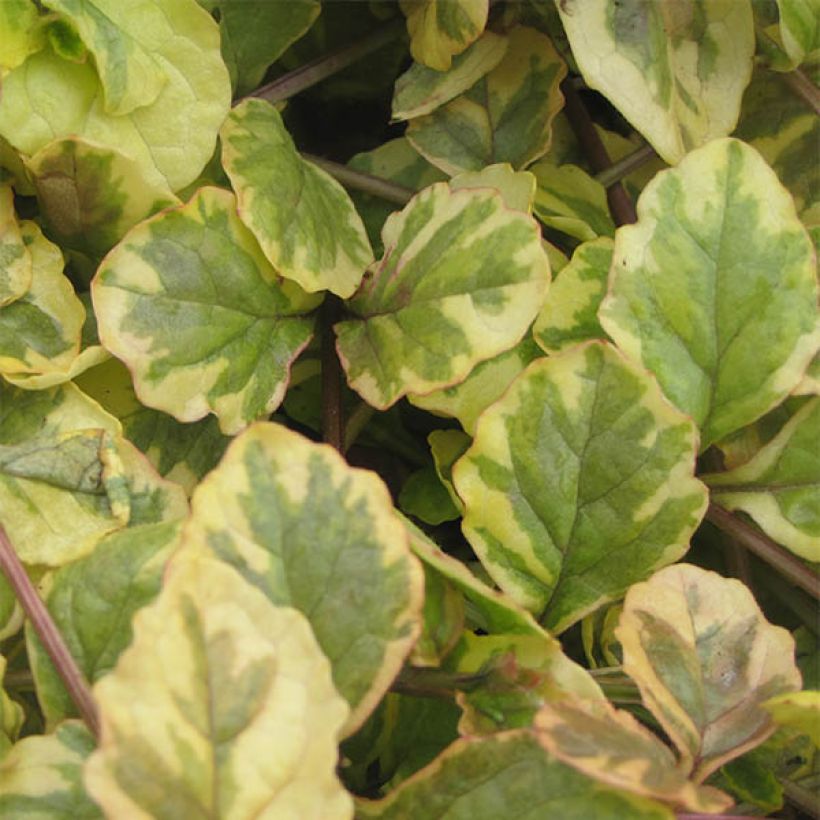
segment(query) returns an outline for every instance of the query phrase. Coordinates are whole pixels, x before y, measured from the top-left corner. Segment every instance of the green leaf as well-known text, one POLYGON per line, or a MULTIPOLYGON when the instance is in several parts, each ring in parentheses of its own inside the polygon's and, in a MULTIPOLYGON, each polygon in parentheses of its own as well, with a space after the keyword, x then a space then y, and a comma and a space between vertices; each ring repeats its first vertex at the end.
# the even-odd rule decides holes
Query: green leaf
POLYGON ((144 178, 142 170, 136 162, 114 148, 102 147, 78 138, 72 137, 49 143, 27 161, 26 166, 32 177, 47 234, 64 249, 81 254, 94 270, 102 258, 134 225, 163 208, 180 203, 163 182, 152 182, 144 178))
POLYGON ((542 354, 532 338, 526 337, 513 348, 479 364, 459 384, 422 395, 413 394, 407 395, 410 403, 436 415, 457 418, 466 432, 473 436, 479 415, 503 394, 515 378, 524 370, 526 366, 542 354))
POLYGON ((467 90, 491 70, 497 66, 506 52, 508 42, 505 36, 485 31, 479 39, 454 59, 450 68, 443 72, 416 62, 397 79, 392 102, 392 120, 402 121, 428 114, 467 90))
POLYGON ((605 188, 581 168, 572 164, 557 166, 544 159, 530 169, 537 181, 534 209, 537 217, 544 225, 583 241, 593 240, 600 236, 613 236, 615 228, 608 207, 605 188))
POLYGON ((524 168, 547 151, 551 140, 551 122, 564 103, 558 86, 566 74, 566 66, 555 50, 549 38, 533 29, 518 26, 508 33, 508 48, 501 62, 467 91, 429 114, 412 120, 405 134, 415 148, 432 163, 451 175, 467 170, 478 171, 491 163, 508 162, 516 169, 524 168))
POLYGON ((83 785, 83 764, 94 748, 94 741, 87 729, 78 721, 68 721, 57 728, 55 733, 43 736, 29 736, 18 742, 0 762, 0 814, 5 817, 23 820, 61 820, 68 817, 78 820, 102 820, 103 814, 87 794, 83 785))
MULTIPOLYGON (((177 190, 194 180, 213 152, 216 133, 230 106, 230 81, 219 51, 219 32, 215 22, 194 0, 176 0, 172 3, 144 2, 137 7, 112 0, 96 0, 96 6, 120 10, 114 16, 138 14, 138 26, 150 40, 150 62, 156 66, 162 87, 147 81, 148 95, 141 90, 142 73, 131 82, 130 72, 120 73, 115 59, 111 65, 113 75, 120 74, 121 82, 104 76, 114 104, 126 109, 137 100, 146 100, 159 91, 152 103, 116 114, 106 110, 105 92, 92 62, 77 63, 62 58, 49 48, 39 51, 5 76, 0 104, 0 133, 21 153, 32 155, 56 138, 75 136, 119 150, 138 163, 143 176, 152 186, 165 180, 170 190, 177 190)), ((79 0, 59 0, 79 8, 79 0)))
POLYGON ((783 807, 783 787, 778 779, 768 758, 760 753, 764 744, 731 761, 722 767, 716 775, 713 784, 731 794, 739 801, 751 804, 761 809, 767 814, 777 811, 783 807))
POLYGON ((673 814, 655 802, 606 787, 548 756, 530 731, 514 730, 483 738, 459 739, 431 763, 382 800, 376 802, 357 800, 356 817, 360 820, 367 818, 430 820, 445 817, 455 820, 497 820, 502 817, 515 817, 521 820, 533 820, 553 816, 568 820, 584 820, 595 817, 613 820, 672 820, 673 814))
POLYGON ((32 262, 30 253, 23 239, 18 221, 14 209, 14 193, 9 185, 0 185, 0 307, 20 298, 30 288, 32 277, 32 262))
MULTIPOLYGON (((370 151, 360 153, 353 156, 347 164, 353 169, 392 181, 416 191, 435 183, 446 179, 446 175, 418 154, 404 136, 387 142, 370 151)), ((353 191, 351 197, 365 225, 369 239, 374 249, 382 254, 381 231, 386 219, 397 207, 376 196, 353 191)))
POLYGON ((716 0, 707 4, 693 2, 659 3, 628 0, 616 4, 602 0, 572 0, 557 5, 575 58, 588 86, 603 93, 670 164, 678 163, 688 151, 731 132, 736 125, 743 92, 750 79, 755 42, 751 3, 746 0, 716 0))
POLYGON ((31 0, 4 0, 0 5, 0 78, 9 70, 18 67, 32 54, 39 50, 43 44, 42 31, 39 26, 39 16, 37 8, 31 0))
POLYGON ((599 687, 588 671, 565 656, 558 641, 547 635, 475 635, 466 632, 447 663, 461 673, 476 673, 490 669, 487 683, 458 693, 457 700, 464 713, 458 727, 462 736, 490 734, 505 729, 530 727, 537 711, 544 703, 574 697, 596 700, 605 698, 599 687))
POLYGON ((21 705, 10 698, 2 687, 3 678, 5 674, 7 662, 5 657, 0 654, 0 761, 16 739, 23 724, 24 714, 21 705))
MULTIPOLYGON (((132 619, 137 610, 151 602, 159 592, 165 563, 179 542, 181 525, 178 520, 129 528, 102 538, 91 553, 55 571, 46 582, 45 603, 72 656, 87 680, 92 684, 113 670, 119 656, 132 640, 132 619)), ((36 682, 38 698, 48 726, 77 715, 76 707, 29 622, 26 627, 27 650, 30 666, 36 682)))
POLYGON ((353 709, 344 731, 347 735, 362 723, 393 680, 418 636, 423 587, 421 568, 408 551, 406 534, 396 517, 387 490, 374 474, 348 467, 336 451, 327 446, 314 444, 296 433, 270 423, 258 423, 234 440, 219 466, 199 485, 192 499, 193 514, 183 534, 186 548, 210 552, 230 563, 279 606, 294 606, 308 617, 320 646, 332 662, 334 683, 353 709))
POLYGON ((464 629, 465 603, 462 593, 441 574, 429 566, 424 565, 425 584, 422 631, 410 657, 411 665, 438 667, 458 641, 464 629))
POLYGON ((310 292, 326 289, 346 299, 354 292, 373 257, 363 224, 344 189, 324 171, 301 158, 276 109, 263 100, 249 99, 234 108, 221 130, 223 164, 237 195, 240 217, 255 235, 267 257, 280 275, 293 280, 310 292))
POLYGON ((815 329, 817 292, 813 249, 808 236, 797 218, 791 197, 756 151, 738 140, 724 139, 692 152, 675 168, 658 174, 638 200, 638 224, 620 228, 616 236, 609 290, 598 313, 603 328, 632 360, 638 361, 654 373, 668 398, 693 418, 701 430, 701 449, 751 422, 777 404, 795 387, 820 343, 820 330, 815 329))
POLYGON ((491 190, 472 189, 452 191, 442 182, 423 190, 399 213, 389 217, 382 234, 386 255, 369 270, 361 289, 347 305, 356 318, 335 325, 338 351, 351 386, 371 405, 385 409, 407 393, 424 393, 462 381, 477 363, 513 347, 524 334, 541 304, 549 278, 549 265, 534 222, 523 213, 508 210, 499 194, 491 190))
POLYGON ((207 3, 208 8, 218 10, 222 55, 230 73, 232 85, 237 95, 245 95, 258 86, 262 80, 269 65, 279 58, 286 49, 306 33, 320 13, 321 5, 317 0, 215 0, 207 3))
POLYGON ((398 500, 398 505, 403 512, 428 524, 436 525, 459 518, 459 512, 454 505, 446 488, 438 476, 436 470, 432 465, 411 473, 403 484, 398 500))
POLYGON ((805 62, 810 62, 816 58, 820 49, 820 4, 815 0, 777 0, 780 22, 780 35, 787 54, 795 67, 805 62))
POLYGON ((731 471, 704 476, 703 480, 709 485, 713 501, 730 510, 742 510, 750 515, 762 529, 774 539, 808 561, 820 562, 820 455, 817 444, 820 439, 820 398, 814 398, 801 408, 771 441, 766 444, 748 461, 731 471))
POLYGON ((454 484, 465 505, 464 532, 488 571, 503 590, 533 613, 551 630, 560 632, 608 600, 617 599, 633 583, 682 555, 707 506, 706 488, 693 477, 697 433, 690 420, 666 402, 653 379, 604 343, 590 343, 533 363, 513 383, 501 400, 487 409, 478 421, 474 443, 453 469, 454 484))
POLYGON ((112 358, 79 376, 76 382, 79 387, 122 423, 124 436, 143 452, 161 476, 180 485, 189 496, 197 484, 217 464, 229 442, 229 438, 221 434, 215 417, 210 416, 198 422, 184 424, 165 414, 146 407, 138 401, 134 392, 129 371, 116 359, 112 358))
POLYGON ((167 24, 160 1, 151 0, 136 6, 120 3, 116 0, 45 0, 45 5, 62 14, 76 29, 85 45, 93 55, 96 68, 104 94, 104 111, 112 116, 122 116, 154 102, 168 81, 163 51, 168 37, 167 24))
POLYGON ((337 736, 349 710, 332 685, 329 665, 311 632, 309 623, 297 610, 276 606, 224 563, 181 552, 169 565, 162 591, 154 603, 142 609, 134 618, 134 639, 112 672, 94 686, 102 724, 100 745, 85 764, 85 786, 109 817, 149 817, 161 820, 184 817, 250 817, 255 816, 350 817, 350 797, 336 780, 337 736))
POLYGON ((483 631, 491 633, 508 633, 516 635, 533 635, 543 637, 547 635, 529 613, 503 593, 483 583, 460 561, 450 556, 406 518, 404 522, 410 538, 410 545, 413 552, 429 569, 439 573, 464 594, 468 620, 483 631))
POLYGON ((768 623, 747 587, 740 582, 686 563, 659 570, 649 581, 635 585, 628 591, 616 635, 623 646, 623 669, 638 685, 644 702, 680 751, 681 762, 699 783, 722 765, 765 740, 776 728, 761 703, 778 694, 799 689, 802 680, 794 661, 794 641, 786 630, 768 623))
POLYGON ((463 505, 452 484, 452 468, 457 461, 469 447, 472 442, 472 437, 458 430, 435 430, 429 434, 428 439, 436 473, 449 494, 453 504, 459 512, 463 514, 463 505))
POLYGON ((574 252, 571 261, 556 277, 533 327, 534 340, 548 353, 557 353, 576 343, 606 337, 597 317, 598 308, 606 292, 613 249, 613 241, 605 237, 581 244, 574 252))
POLYGON ((269 415, 280 403, 286 388, 291 364, 313 335, 313 319, 305 316, 320 301, 290 282, 283 282, 265 258, 253 236, 238 219, 234 195, 218 188, 202 188, 187 205, 166 211, 136 226, 106 258, 91 286, 102 342, 131 369, 140 401, 184 421, 194 421, 211 412, 218 416, 222 432, 233 434, 255 419, 269 415))
POLYGON ((763 708, 770 713, 774 721, 779 725, 789 727, 800 732, 807 732, 816 748, 820 748, 820 691, 802 691, 782 694, 768 700, 762 704, 763 708))
POLYGON ((415 61, 438 71, 447 71, 450 67, 453 56, 461 53, 480 36, 486 25, 490 0, 400 0, 400 6, 407 20, 407 29, 410 36, 410 51, 415 61))
POLYGON ((544 705, 535 718, 535 725, 539 739, 550 754, 594 779, 631 792, 660 800, 680 808, 699 813, 720 813, 732 805, 731 797, 710 786, 700 786, 687 779, 689 770, 679 765, 670 749, 655 735, 642 725, 631 713, 616 709, 605 699, 590 701, 577 698, 544 705))
POLYGON ((66 374, 79 353, 82 326, 85 320, 85 310, 67 277, 63 276, 63 259, 58 247, 45 238, 34 222, 24 221, 21 225, 21 236, 32 264, 32 275, 29 289, 17 300, 0 308, 0 371, 3 375, 22 376, 49 374, 66 374))

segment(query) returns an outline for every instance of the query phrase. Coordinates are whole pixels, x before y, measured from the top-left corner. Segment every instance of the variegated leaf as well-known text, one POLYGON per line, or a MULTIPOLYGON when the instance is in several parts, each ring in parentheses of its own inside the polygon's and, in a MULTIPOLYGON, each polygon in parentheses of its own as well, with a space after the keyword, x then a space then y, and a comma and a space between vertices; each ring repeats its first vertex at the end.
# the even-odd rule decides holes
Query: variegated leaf
MULTIPOLYGON (((542 354, 532 338, 526 337, 514 348, 478 364, 465 379, 456 385, 424 394, 408 394, 409 403, 440 416, 456 418, 468 434, 473 435, 479 415, 503 394, 512 382, 530 363, 542 354)), ((546 298, 550 299, 551 287, 546 298)))
POLYGON ((301 612, 274 604, 224 563, 182 552, 170 563, 160 597, 133 618, 134 639, 113 670, 93 687, 101 717, 100 747, 85 764, 85 785, 108 816, 168 820, 184 817, 314 817, 347 818, 352 815, 351 799, 336 779, 337 737, 349 710, 332 685, 329 665, 301 612))
POLYGON ((468 90, 431 113, 414 119, 409 124, 406 135, 415 148, 432 163, 451 175, 464 171, 477 171, 493 163, 508 162, 517 169, 525 167, 544 154, 550 146, 552 121, 564 103, 558 86, 566 74, 566 67, 548 37, 531 28, 517 27, 508 32, 508 49, 500 63, 468 90))
POLYGON ((32 263, 31 283, 25 294, 10 304, 0 307, 0 374, 13 376, 54 375, 66 374, 79 354, 82 327, 85 320, 85 310, 67 277, 63 275, 63 258, 59 248, 43 236, 35 222, 24 221, 21 225, 22 240, 32 263))
POLYGON ((605 188, 581 168, 570 164, 557 166, 544 159, 530 168, 537 181, 534 209, 537 217, 544 225, 583 241, 593 240, 600 236, 610 236, 614 234, 615 227, 609 212, 605 188))
POLYGON ((533 220, 520 212, 508 210, 498 192, 476 189, 452 191, 442 182, 420 192, 403 211, 390 217, 383 230, 384 257, 370 269, 357 295, 347 304, 355 318, 336 324, 337 348, 350 385, 373 407, 387 408, 407 393, 424 393, 462 381, 477 363, 513 347, 522 337, 541 304, 549 279, 549 265, 533 220))
POLYGON ((530 614, 502 592, 487 585, 472 573, 463 563, 444 552, 434 542, 412 523, 403 519, 410 537, 410 546, 415 555, 430 569, 439 573, 464 594, 467 619, 474 627, 489 633, 498 633, 516 635, 532 635, 546 639, 547 634, 535 621, 530 614))
POLYGON ((539 820, 544 817, 579 818, 606 818, 610 820, 673 820, 673 813, 654 801, 611 788, 584 775, 547 754, 529 730, 513 730, 482 738, 469 738, 456 741, 427 766, 379 801, 357 800, 356 819, 379 818, 386 820, 429 820, 446 817, 456 820, 497 820, 502 817, 515 817, 521 820, 539 820))
POLYGON ((148 0, 137 5, 110 0, 52 0, 49 4, 71 13, 97 59, 103 58, 101 83, 96 60, 74 61, 46 47, 5 75, 0 103, 0 133, 21 153, 32 155, 57 138, 75 136, 119 150, 137 162, 143 176, 152 186, 165 180, 172 191, 185 186, 197 176, 213 152, 217 129, 230 108, 230 80, 220 54, 218 25, 194 0, 175 0, 171 3, 148 0), (138 56, 138 67, 118 51, 120 46, 138 56), (127 29, 117 26, 128 19, 127 29), (95 31, 106 35, 97 41, 95 31), (135 37, 128 39, 136 25, 135 37))
POLYGON ((655 735, 643 726, 631 713, 616 709, 606 700, 583 700, 577 698, 545 704, 535 717, 535 727, 540 741, 551 755, 598 781, 699 813, 719 813, 732 805, 732 799, 726 794, 710 786, 700 786, 688 780, 688 770, 679 765, 669 748, 655 735))
POLYGON ((0 762, 0 816, 22 820, 58 820, 71 817, 80 820, 103 820, 104 815, 88 795, 83 784, 83 764, 94 748, 94 740, 86 728, 78 721, 66 721, 53 734, 28 736, 16 744, 0 762))
POLYGON ((428 114, 470 88, 500 62, 506 52, 508 42, 505 36, 487 31, 467 49, 456 57, 450 67, 444 72, 417 62, 397 79, 392 102, 392 120, 403 121, 428 114))
POLYGON ((814 745, 820 749, 820 692, 815 690, 788 693, 777 696, 768 700, 761 704, 778 725, 788 727, 802 733, 806 732, 810 737, 814 745))
POLYGON ((692 417, 701 429, 701 449, 757 419, 794 389, 820 343, 820 329, 816 328, 817 288, 813 250, 808 235, 796 216, 792 199, 757 152, 740 141, 724 138, 690 153, 676 168, 658 174, 638 201, 638 223, 620 228, 616 236, 608 294, 598 313, 603 328, 628 356, 653 371, 669 399, 692 417))
POLYGON ((514 171, 511 165, 507 162, 490 165, 478 171, 466 171, 456 175, 449 182, 450 190, 490 188, 496 190, 501 196, 508 208, 530 215, 533 210, 533 202, 536 191, 536 179, 531 173, 514 171))
POLYGON ((14 193, 9 185, 0 184, 0 306, 4 306, 22 296, 30 286, 32 278, 32 262, 30 253, 23 239, 18 221, 14 209, 14 193))
POLYGON ((199 485, 192 499, 193 514, 184 531, 184 548, 212 553, 233 565, 277 605, 295 607, 307 615, 320 645, 332 663, 334 683, 353 709, 344 731, 349 734, 363 722, 392 681, 417 638, 424 585, 421 568, 408 550, 406 535, 393 510, 387 489, 374 474, 349 467, 333 448, 313 443, 279 425, 259 423, 234 440, 219 466, 199 485))
POLYGON ((438 667, 458 642, 464 629, 465 611, 465 600, 460 590, 442 575, 430 566, 424 565, 425 584, 421 634, 410 655, 410 663, 415 666, 438 667))
POLYGON ((614 243, 606 237, 584 243, 577 247, 570 262, 556 277, 533 327, 534 340, 548 353, 556 353, 576 343, 606 337, 596 314, 607 289, 608 278, 614 243))
POLYGON ((453 56, 461 53, 480 36, 486 24, 490 0, 400 0, 400 6, 407 20, 411 54, 416 61, 438 71, 447 71, 450 67, 453 56))
POLYGON ((119 360, 112 358, 79 376, 76 382, 81 389, 121 422, 124 436, 143 452, 160 475, 181 486, 189 496, 197 484, 218 463, 230 439, 220 433, 216 419, 210 416, 197 422, 183 424, 170 416, 142 405, 137 399, 133 389, 130 373, 119 360))
POLYGON ((557 5, 576 61, 588 85, 604 94, 670 164, 678 162, 690 150, 731 132, 736 125, 742 94, 750 78, 755 45, 752 9, 749 0, 714 0, 706 5, 692 0, 670 3, 643 2, 639 0, 611 3, 606 0, 564 0, 557 5))
POLYGON ((105 259, 91 287, 102 343, 131 368, 139 401, 185 421, 194 421, 213 411, 224 433, 234 433, 256 419, 267 416, 280 404, 286 388, 291 364, 313 335, 313 319, 306 316, 320 301, 291 282, 281 280, 262 253, 254 237, 238 219, 233 195, 221 189, 204 188, 185 206, 164 212, 136 226, 105 259))
POLYGON ((301 158, 276 109, 264 100, 249 99, 234 108, 221 130, 222 160, 237 196, 240 217, 255 235, 268 259, 280 275, 293 280, 309 292, 328 290, 346 299, 355 291, 367 266, 374 260, 362 221, 341 185, 321 169, 301 158))
MULTIPOLYGON (((163 567, 179 541, 181 523, 177 520, 125 529, 102 538, 91 553, 55 571, 45 585, 45 602, 53 620, 71 654, 88 681, 94 683, 112 670, 121 652, 130 644, 132 637, 131 619, 138 609, 150 603, 160 590, 163 567)), ((38 699, 48 725, 52 726, 63 719, 77 715, 76 707, 29 622, 26 627, 27 653, 36 684, 38 699)))
POLYGON ((26 166, 31 175, 48 236, 60 244, 61 248, 79 254, 92 273, 104 255, 136 224, 161 209, 179 203, 164 182, 146 180, 137 162, 112 147, 104 147, 73 136, 49 143, 27 161, 26 166))
POLYGON ((820 420, 820 396, 809 401, 791 418, 774 438, 766 444, 749 460, 733 470, 702 477, 710 487, 713 501, 728 509, 745 511, 774 539, 805 559, 814 562, 820 562, 820 420))
POLYGON ((551 630, 562 631, 598 606, 623 594, 631 584, 682 555, 707 506, 706 488, 693 477, 697 435, 693 423, 664 399, 653 379, 604 343, 590 343, 533 363, 515 380, 503 397, 479 417, 474 443, 453 469, 454 484, 465 505, 464 532, 489 573, 504 591, 532 612, 551 630))
POLYGON ((746 585, 692 565, 680 564, 660 570, 647 582, 634 585, 627 594, 616 635, 623 648, 623 668, 638 685, 644 702, 682 754, 682 761, 696 782, 701 782, 722 765, 764 741, 776 728, 760 703, 776 695, 800 689, 801 677, 794 660, 794 640, 785 629, 771 625, 765 618, 746 585))
POLYGON ((462 673, 475 674, 489 670, 485 684, 457 693, 457 700, 463 711, 458 730, 462 736, 490 734, 505 729, 531 727, 536 713, 543 704, 575 697, 592 700, 602 700, 604 696, 600 688, 588 671, 565 655, 559 642, 548 635, 476 635, 466 632, 447 661, 447 667, 462 673))

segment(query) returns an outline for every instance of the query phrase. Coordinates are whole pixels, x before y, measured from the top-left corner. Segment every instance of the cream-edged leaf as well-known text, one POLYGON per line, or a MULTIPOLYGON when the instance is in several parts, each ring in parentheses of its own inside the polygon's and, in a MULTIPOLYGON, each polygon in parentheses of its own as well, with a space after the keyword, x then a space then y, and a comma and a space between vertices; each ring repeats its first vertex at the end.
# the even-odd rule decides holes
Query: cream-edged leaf
POLYGON ((400 6, 407 20, 407 29, 410 36, 410 51, 415 61, 438 71, 445 71, 450 68, 453 56, 461 53, 480 36, 486 24, 490 0, 400 0, 400 6))
POLYGON ((329 665, 303 615, 294 609, 275 605, 225 563, 181 551, 170 564, 158 599, 135 615, 133 644, 121 654, 114 670, 93 687, 101 718, 100 745, 85 764, 85 785, 108 816, 168 820, 184 817, 320 817, 332 820, 352 817, 352 801, 336 778, 337 736, 349 711, 332 684, 329 665))
POLYGON ((774 696, 799 689, 802 680, 794 661, 794 640, 786 630, 768 623, 748 588, 736 579, 728 579, 693 565, 679 564, 662 569, 646 582, 634 585, 627 594, 616 635, 623 648, 623 668, 638 685, 645 705, 656 717, 681 754, 682 763, 699 783, 726 762, 759 744, 776 729, 761 703, 774 696))
POLYGON ((286 389, 291 364, 313 335, 313 318, 304 315, 317 306, 319 299, 304 293, 295 283, 282 281, 262 253, 256 240, 236 215, 236 200, 230 192, 214 188, 202 188, 186 206, 166 211, 138 225, 107 255, 91 287, 102 344, 131 368, 139 401, 184 421, 196 421, 211 412, 218 416, 223 433, 235 433, 256 419, 267 416, 280 404, 286 389))
POLYGON ((1 184, 0 189, 0 307, 21 297, 29 288, 32 278, 32 262, 30 253, 23 239, 14 208, 14 193, 9 185, 1 184))
POLYGON ((761 704, 778 725, 787 727, 802 733, 807 732, 816 748, 820 749, 820 692, 811 689, 803 691, 786 693, 774 697, 761 704))
POLYGON ((344 189, 328 174, 299 155, 278 111, 266 101, 249 99, 234 108, 221 129, 222 161, 236 193, 240 218, 255 235, 268 259, 280 275, 293 280, 309 292, 328 290, 346 299, 355 291, 367 266, 374 260, 362 221, 344 189))
POLYGON ((552 121, 564 103, 558 86, 566 74, 566 66, 548 37, 531 28, 517 27, 508 32, 508 49, 500 63, 468 90, 429 114, 412 119, 405 134, 415 148, 432 163, 451 175, 464 171, 478 171, 492 163, 507 162, 517 169, 522 169, 544 154, 550 146, 552 121))
POLYGON ((709 485, 713 502, 731 510, 741 510, 751 516, 771 537, 808 561, 820 562, 820 421, 820 396, 807 402, 785 425, 775 437, 761 448, 750 460, 730 471, 704 476, 703 480, 709 485))
POLYGON ((383 231, 384 257, 370 268, 358 293, 347 304, 354 318, 336 324, 337 348, 350 385, 371 405, 385 409, 407 393, 427 393, 462 381, 477 363, 511 348, 521 339, 538 310, 549 282, 549 267, 534 220, 522 213, 508 209, 497 191, 482 189, 452 190, 442 182, 424 189, 401 212, 389 217, 383 231))
POLYGON ((260 421, 234 440, 218 467, 197 487, 192 500, 193 513, 184 530, 184 548, 211 553, 232 564, 277 605, 296 607, 307 616, 321 648, 331 661, 335 685, 353 710, 344 730, 348 734, 357 728, 376 705, 399 670, 419 634, 423 587, 422 569, 410 553, 405 532, 394 511, 386 488, 374 474, 349 467, 334 449, 314 443, 279 425, 260 421))
POLYGON ((479 419, 473 445, 454 467, 452 479, 465 507, 463 530, 488 572, 505 592, 536 615, 547 628, 560 632, 603 603, 616 598, 655 569, 680 558, 703 515, 707 500, 706 488, 693 475, 697 435, 693 423, 664 399, 654 379, 606 344, 593 342, 532 363, 479 419))
POLYGON ((575 58, 587 84, 602 93, 639 130, 667 162, 676 163, 690 150, 731 132, 737 123, 742 94, 750 79, 755 42, 752 8, 750 0, 713 0, 707 4, 688 0, 671 3, 636 0, 614 3, 603 0, 567 0, 557 5, 575 58))
POLYGON ((658 174, 638 199, 638 224, 621 227, 616 234, 608 294, 599 310, 600 323, 626 355, 654 373, 668 398, 693 418, 701 430, 701 449, 755 420, 778 403, 796 386, 820 343, 820 331, 816 324, 817 288, 814 253, 810 239, 796 216, 792 199, 757 152, 737 139, 722 139, 690 153, 676 168, 658 174))

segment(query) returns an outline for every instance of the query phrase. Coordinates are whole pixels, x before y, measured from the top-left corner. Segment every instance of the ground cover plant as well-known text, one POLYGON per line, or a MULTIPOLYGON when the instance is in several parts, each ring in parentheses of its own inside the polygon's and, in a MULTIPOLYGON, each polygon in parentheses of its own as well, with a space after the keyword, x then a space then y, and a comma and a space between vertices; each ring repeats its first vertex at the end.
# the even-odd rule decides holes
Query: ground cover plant
POLYGON ((0 685, 0 817, 17 818, 629 818, 817 815, 819 733, 820 387, 817 282, 820 11, 815 0, 497 0, 401 0, 397 3, 302 0, 4 0, 0 5, 0 685))

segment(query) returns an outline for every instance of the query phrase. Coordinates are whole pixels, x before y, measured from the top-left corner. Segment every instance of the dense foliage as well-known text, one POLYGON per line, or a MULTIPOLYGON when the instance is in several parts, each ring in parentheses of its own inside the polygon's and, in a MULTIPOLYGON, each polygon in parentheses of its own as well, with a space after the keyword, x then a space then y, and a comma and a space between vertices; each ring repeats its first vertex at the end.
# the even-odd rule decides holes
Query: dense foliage
POLYGON ((5 0, 0 3, 0 698, 0 816, 11 818, 542 818, 665 818, 729 812, 790 817, 815 812, 820 772, 820 581, 820 382, 817 283, 820 12, 816 0, 401 0, 397 3, 296 0, 5 0))

